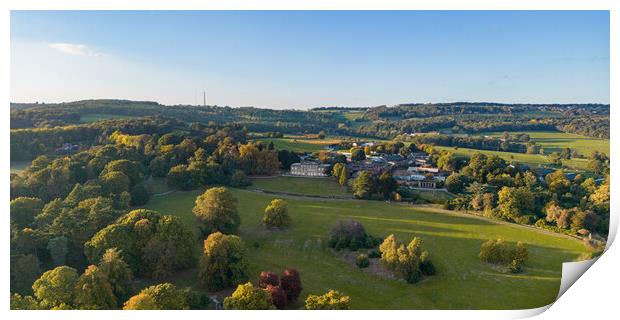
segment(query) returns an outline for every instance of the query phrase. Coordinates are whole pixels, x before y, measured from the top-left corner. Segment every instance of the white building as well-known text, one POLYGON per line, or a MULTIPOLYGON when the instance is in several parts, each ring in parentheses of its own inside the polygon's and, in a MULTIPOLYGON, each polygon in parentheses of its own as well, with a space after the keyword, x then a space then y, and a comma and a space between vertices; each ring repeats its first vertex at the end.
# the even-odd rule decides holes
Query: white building
POLYGON ((296 176, 319 177, 325 177, 329 175, 329 172, 328 172, 330 165, 326 164, 321 164, 317 162, 304 162, 300 163, 293 163, 291 166, 290 174, 296 176))

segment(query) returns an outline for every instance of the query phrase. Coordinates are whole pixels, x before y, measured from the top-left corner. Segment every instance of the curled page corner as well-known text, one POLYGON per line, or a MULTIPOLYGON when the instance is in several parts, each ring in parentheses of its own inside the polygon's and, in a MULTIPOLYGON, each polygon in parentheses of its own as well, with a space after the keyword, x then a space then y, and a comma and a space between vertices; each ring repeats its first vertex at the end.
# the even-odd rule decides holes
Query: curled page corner
POLYGON ((562 264, 562 275, 560 287, 556 300, 560 298, 585 272, 598 260, 598 257, 592 259, 583 261, 573 262, 566 262, 562 264))

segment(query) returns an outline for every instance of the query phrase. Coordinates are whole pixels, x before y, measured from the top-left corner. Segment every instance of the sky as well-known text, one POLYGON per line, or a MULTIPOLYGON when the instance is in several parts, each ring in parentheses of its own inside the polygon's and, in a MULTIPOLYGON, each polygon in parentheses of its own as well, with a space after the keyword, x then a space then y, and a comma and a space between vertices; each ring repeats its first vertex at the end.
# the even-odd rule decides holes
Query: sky
POLYGON ((11 102, 61 102, 102 98, 156 101, 163 104, 202 104, 205 90, 208 105, 249 106, 272 108, 303 108, 329 106, 371 106, 418 102, 486 101, 508 103, 610 103, 610 24, 608 11, 11 11, 11 102))

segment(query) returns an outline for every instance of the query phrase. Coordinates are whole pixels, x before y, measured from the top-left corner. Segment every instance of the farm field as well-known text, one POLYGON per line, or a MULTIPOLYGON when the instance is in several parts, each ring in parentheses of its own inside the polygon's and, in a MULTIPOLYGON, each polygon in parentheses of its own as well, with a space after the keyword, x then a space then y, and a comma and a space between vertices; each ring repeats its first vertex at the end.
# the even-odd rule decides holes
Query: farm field
MULTIPOLYGON (((532 140, 539 144, 544 148, 546 153, 559 152, 564 148, 569 148, 578 150, 578 152, 587 157, 592 151, 596 151, 608 154, 609 156, 610 148, 610 141, 607 139, 601 139, 574 134, 561 132, 528 131, 518 133, 528 134, 532 140)), ((495 132, 493 133, 486 133, 480 135, 495 136, 499 136, 503 135, 503 132, 495 132)), ((510 132, 510 134, 515 134, 518 132, 510 132)))
MULTIPOLYGON (((333 288, 351 296, 351 308, 360 309, 498 309, 541 307, 555 300, 560 284, 562 262, 574 260, 587 249, 578 240, 517 225, 506 224, 429 207, 416 207, 398 204, 388 204, 381 201, 300 199, 283 197, 288 201, 293 226, 287 231, 269 231, 261 225, 264 208, 274 196, 238 189, 230 189, 239 200, 239 212, 241 219, 240 235, 246 243, 251 281, 256 282, 260 271, 280 272, 284 267, 294 267, 300 271, 304 288, 300 300, 309 294, 319 294, 333 288), (338 220, 356 219, 363 223, 370 234, 383 237, 393 232, 401 241, 410 241, 413 236, 421 237, 437 268, 438 274, 414 285, 408 284, 403 280, 382 277, 359 269, 326 246, 329 231, 338 220), (530 257, 523 274, 507 274, 478 260, 479 247, 484 241, 500 237, 511 242, 522 241, 527 244, 530 257)), ((195 199, 202 191, 176 192, 152 199, 145 207, 166 214, 178 215, 190 228, 197 228, 191 211, 195 199)), ((195 269, 183 271, 167 280, 182 286, 195 285, 195 269)))
POLYGON ((331 178, 314 178, 292 177, 278 177, 274 178, 251 178, 252 184, 250 188, 268 191, 305 195, 324 196, 331 196, 344 197, 351 196, 346 187, 343 187, 338 184, 331 178))
MULTIPOLYGON (((448 150, 459 156, 465 156, 469 157, 475 153, 478 152, 488 155, 497 155, 508 161, 514 160, 523 163, 527 164, 532 167, 536 167, 544 165, 549 165, 551 162, 548 156, 537 154, 531 154, 508 152, 495 151, 464 148, 460 148, 456 149, 453 147, 435 146, 434 148, 438 150, 448 150)), ((567 160, 563 159, 562 161, 563 165, 571 169, 586 170, 588 159, 573 159, 567 160)))

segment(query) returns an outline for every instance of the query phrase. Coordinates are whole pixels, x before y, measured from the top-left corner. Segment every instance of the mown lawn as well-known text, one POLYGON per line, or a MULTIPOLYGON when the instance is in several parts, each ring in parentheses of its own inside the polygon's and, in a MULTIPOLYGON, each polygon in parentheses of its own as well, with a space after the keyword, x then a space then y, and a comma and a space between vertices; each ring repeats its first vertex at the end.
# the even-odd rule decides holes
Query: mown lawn
MULTIPOLYGON (((260 271, 280 272, 285 267, 296 267, 301 273, 303 284, 302 300, 309 294, 322 293, 330 289, 337 289, 351 296, 352 307, 358 309, 503 309, 539 307, 551 303, 557 295, 561 277, 561 262, 574 260, 587 249, 577 240, 516 225, 510 225, 433 208, 390 204, 378 201, 344 200, 313 200, 287 199, 293 224, 288 231, 268 231, 261 224, 264 209, 274 196, 238 189, 231 189, 239 201, 239 212, 242 220, 240 235, 247 245, 251 280, 256 282, 260 271), (412 286, 401 280, 389 279, 363 271, 334 254, 326 245, 329 230, 342 219, 356 219, 362 222, 370 234, 383 237, 393 232, 401 241, 408 241, 414 236, 421 237, 437 268, 438 274, 419 283, 412 286), (523 274, 508 274, 478 260, 479 247, 485 240, 501 238, 511 242, 522 241, 528 245, 530 259, 523 274)), ((174 192, 163 197, 154 197, 146 207, 168 214, 179 215, 190 228, 197 228, 191 212, 195 199, 202 191, 174 192)), ((168 280, 183 286, 195 285, 195 270, 187 270, 168 280)))
MULTIPOLYGON (((609 156, 610 148, 610 143, 609 139, 601 139, 574 134, 561 132, 527 131, 525 133, 529 135, 531 139, 544 148, 546 153, 559 152, 564 148, 570 148, 573 150, 578 150, 578 152, 585 156, 589 156, 592 151, 596 151, 605 153, 609 156)), ((497 132, 493 133, 485 133, 480 135, 495 136, 502 136, 503 132, 497 132)), ((517 134, 517 132, 510 132, 511 136, 517 134)))
MULTIPOLYGON (((447 150, 451 151, 456 155, 471 157, 474 153, 479 152, 488 155, 497 155, 506 160, 507 161, 512 161, 512 160, 527 164, 532 167, 537 167, 543 165, 550 165, 551 163, 548 155, 531 154, 508 152, 494 151, 463 148, 459 148, 439 146, 433 147, 438 150, 447 150)), ((563 166, 572 169, 583 170, 587 170, 587 159, 575 159, 577 158, 568 160, 563 159, 562 162, 563 166)))
POLYGON ((255 178, 251 179, 252 183, 251 188, 275 192, 280 192, 303 195, 328 196, 346 197, 351 195, 348 191, 346 186, 342 187, 331 178, 326 177, 324 178, 287 177, 286 177, 278 177, 274 178, 255 178))

